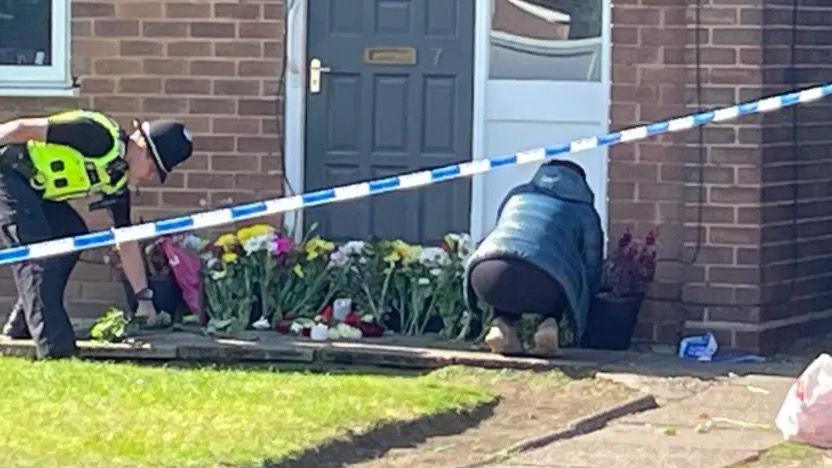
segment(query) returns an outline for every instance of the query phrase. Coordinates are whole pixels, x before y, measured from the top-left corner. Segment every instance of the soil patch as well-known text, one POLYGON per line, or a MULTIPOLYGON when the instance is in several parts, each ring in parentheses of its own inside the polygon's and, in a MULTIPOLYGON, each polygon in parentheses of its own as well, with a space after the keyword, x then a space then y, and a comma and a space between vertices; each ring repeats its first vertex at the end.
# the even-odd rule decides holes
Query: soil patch
POLYGON ((448 379, 476 379, 481 385, 484 378, 499 396, 496 406, 487 409, 481 408, 457 421, 440 416, 411 426, 352 440, 352 444, 341 444, 341 451, 322 450, 306 460, 319 467, 349 466, 364 468, 393 467, 448 467, 475 464, 524 440, 566 427, 573 421, 630 400, 638 394, 635 390, 613 382, 593 378, 573 379, 560 372, 502 371, 498 373, 467 369, 459 371, 448 369, 448 379))

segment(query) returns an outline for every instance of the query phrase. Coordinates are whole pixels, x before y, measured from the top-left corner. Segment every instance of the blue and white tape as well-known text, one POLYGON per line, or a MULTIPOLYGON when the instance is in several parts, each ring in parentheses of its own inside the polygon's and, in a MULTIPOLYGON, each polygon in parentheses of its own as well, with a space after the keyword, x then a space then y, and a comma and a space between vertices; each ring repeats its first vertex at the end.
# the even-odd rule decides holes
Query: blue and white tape
POLYGON ((129 241, 145 240, 161 236, 230 224, 239 221, 390 192, 420 187, 487 172, 501 168, 539 162, 587 150, 645 139, 659 134, 683 131, 714 122, 722 122, 751 114, 768 112, 821 99, 832 94, 832 83, 736 105, 668 120, 548 147, 532 149, 508 155, 479 160, 343 186, 329 188, 294 196, 251 203, 121 228, 53 240, 0 250, 0 265, 106 247, 129 241))

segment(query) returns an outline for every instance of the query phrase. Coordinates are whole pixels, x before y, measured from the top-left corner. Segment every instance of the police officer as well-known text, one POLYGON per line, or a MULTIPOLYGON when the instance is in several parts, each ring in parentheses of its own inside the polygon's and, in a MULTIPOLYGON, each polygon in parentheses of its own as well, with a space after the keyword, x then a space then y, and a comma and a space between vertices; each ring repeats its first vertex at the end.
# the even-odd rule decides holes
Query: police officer
MULTIPOLYGON (((79 110, 60 113, 48 117, 19 119, 0 125, 0 247, 4 248, 86 233, 88 229, 81 217, 69 204, 70 200, 94 197, 102 197, 90 205, 91 209, 107 208, 116 227, 130 225, 130 186, 150 182, 163 183, 170 171, 192 155, 192 138, 183 123, 165 120, 147 122, 133 121, 133 129, 129 134, 108 116, 95 111, 79 110)), ((70 357, 76 354, 75 336, 63 303, 64 289, 80 254, 73 254, 17 263, 12 266, 18 298, 3 329, 4 334, 13 338, 34 340, 40 358, 70 357)), ((153 295, 147 284, 142 254, 136 241, 118 245, 125 275, 138 299, 136 315, 154 323, 158 317, 152 301, 153 295)))

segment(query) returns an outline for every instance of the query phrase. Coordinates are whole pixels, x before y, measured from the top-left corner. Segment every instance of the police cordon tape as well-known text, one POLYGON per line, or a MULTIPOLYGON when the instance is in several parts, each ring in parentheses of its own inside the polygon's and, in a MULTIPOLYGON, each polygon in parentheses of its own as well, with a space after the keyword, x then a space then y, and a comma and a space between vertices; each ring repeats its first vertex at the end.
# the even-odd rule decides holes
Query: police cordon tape
POLYGON ((495 169, 533 163, 597 148, 646 139, 660 134, 683 131, 714 122, 721 122, 756 113, 764 113, 818 100, 832 94, 832 83, 757 100, 618 131, 599 136, 575 140, 569 143, 523 151, 508 155, 478 160, 342 186, 329 188, 293 196, 250 203, 131 226, 52 240, 0 250, 0 265, 10 264, 110 246, 126 242, 143 240, 190 231, 229 224, 240 221, 385 193, 416 188, 460 178, 486 173, 495 169))

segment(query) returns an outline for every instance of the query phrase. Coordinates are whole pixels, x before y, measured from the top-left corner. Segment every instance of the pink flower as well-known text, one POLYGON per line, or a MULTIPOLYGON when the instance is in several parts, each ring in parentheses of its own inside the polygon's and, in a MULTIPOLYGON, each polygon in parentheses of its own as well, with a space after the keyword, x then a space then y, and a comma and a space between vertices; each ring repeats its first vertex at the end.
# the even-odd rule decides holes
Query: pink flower
POLYGON ((271 251, 273 256, 278 257, 286 254, 290 252, 294 249, 294 243, 291 238, 285 237, 276 237, 271 243, 271 251))

